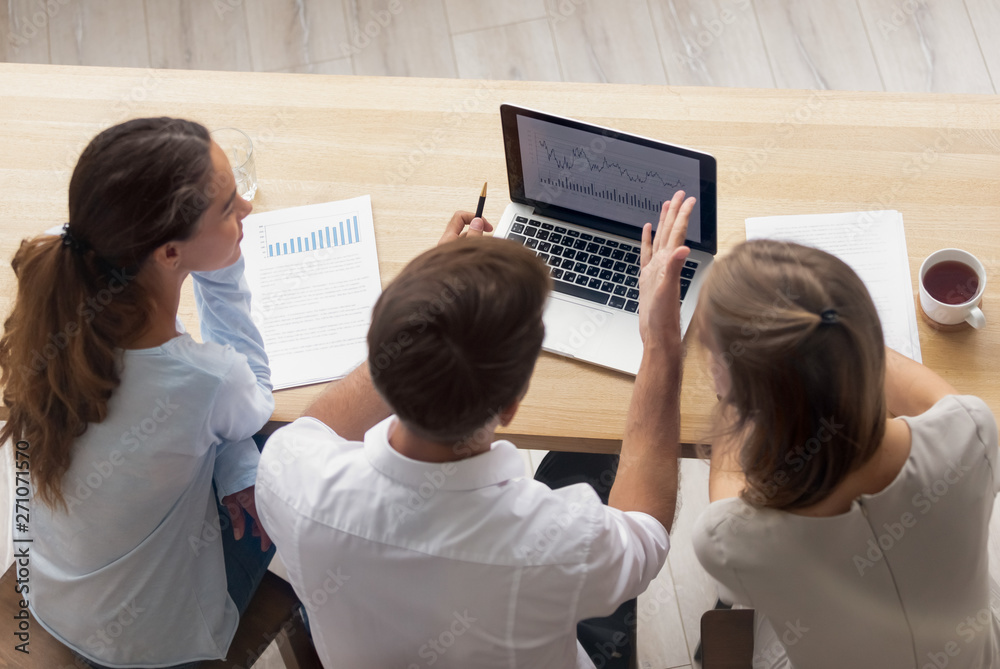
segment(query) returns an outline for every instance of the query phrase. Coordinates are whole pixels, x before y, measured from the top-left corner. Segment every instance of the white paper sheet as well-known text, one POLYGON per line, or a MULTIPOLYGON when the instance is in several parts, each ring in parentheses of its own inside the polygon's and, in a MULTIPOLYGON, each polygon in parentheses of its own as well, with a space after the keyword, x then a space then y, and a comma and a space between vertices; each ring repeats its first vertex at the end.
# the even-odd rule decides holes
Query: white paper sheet
POLYGON ((918 362, 922 361, 914 300, 902 216, 897 210, 835 214, 777 216, 746 219, 746 239, 772 239, 790 241, 827 251, 847 263, 865 283, 878 311, 887 346, 918 362))
POLYGON ((246 259, 246 277, 252 293, 252 315, 262 334, 270 363, 274 388, 278 389, 327 381, 342 377, 364 360, 367 354, 366 338, 371 310, 381 291, 370 195, 352 199, 254 214, 244 219, 244 238, 240 246, 246 259))

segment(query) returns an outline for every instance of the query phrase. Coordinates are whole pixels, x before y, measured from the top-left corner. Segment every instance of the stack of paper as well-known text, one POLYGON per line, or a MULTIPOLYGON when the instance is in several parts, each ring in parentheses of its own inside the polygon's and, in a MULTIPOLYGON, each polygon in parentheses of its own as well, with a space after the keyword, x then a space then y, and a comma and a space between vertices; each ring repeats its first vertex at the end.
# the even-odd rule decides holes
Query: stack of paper
POLYGON ((245 275, 252 293, 252 315, 261 332, 269 359, 274 389, 327 381, 344 376, 367 357, 366 337, 372 308, 381 291, 370 197, 362 196, 354 199, 299 207, 251 215, 244 219, 244 238, 240 246, 246 261, 245 275))
POLYGON ((913 293, 902 216, 897 210, 817 215, 799 215, 753 218, 746 219, 746 239, 771 239, 789 241, 821 249, 838 257, 850 266, 865 283, 877 309, 888 346, 918 362, 922 362, 913 293))

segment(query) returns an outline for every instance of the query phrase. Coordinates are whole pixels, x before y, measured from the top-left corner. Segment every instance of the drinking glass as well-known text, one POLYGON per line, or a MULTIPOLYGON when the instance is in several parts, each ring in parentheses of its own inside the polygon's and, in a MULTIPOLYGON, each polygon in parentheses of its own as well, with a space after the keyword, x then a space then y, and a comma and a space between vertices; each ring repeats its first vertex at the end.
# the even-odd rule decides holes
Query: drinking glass
POLYGON ((255 167, 253 144, 249 136, 237 128, 227 127, 211 131, 211 137, 227 155, 234 174, 238 194, 248 201, 252 201, 257 189, 257 181, 255 167))

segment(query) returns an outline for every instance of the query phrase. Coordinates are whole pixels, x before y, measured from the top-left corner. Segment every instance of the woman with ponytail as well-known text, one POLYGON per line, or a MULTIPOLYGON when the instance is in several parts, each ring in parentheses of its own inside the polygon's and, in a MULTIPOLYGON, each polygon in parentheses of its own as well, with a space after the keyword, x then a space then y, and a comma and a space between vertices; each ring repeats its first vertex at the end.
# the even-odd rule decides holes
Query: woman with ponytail
POLYGON ((251 438, 271 416, 273 404, 267 359, 252 319, 239 244, 250 205, 237 195, 230 163, 203 126, 182 119, 135 119, 103 131, 88 144, 74 169, 69 190, 69 221, 60 233, 23 241, 12 262, 19 287, 0 342, 3 398, 10 415, 0 438, 20 442, 29 454, 32 490, 30 606, 38 622, 94 667, 174 667, 224 657, 239 620, 274 551, 257 522, 253 491, 259 452, 251 438), (189 274, 193 277, 203 344, 185 334, 177 316, 182 285, 189 274))
POLYGON ((935 372, 885 347, 878 314, 863 282, 847 265, 827 252, 775 240, 743 243, 716 264, 701 293, 695 326, 709 358, 719 399, 718 418, 724 428, 711 445, 710 504, 695 525, 694 544, 700 562, 719 583, 721 599, 756 609, 754 667, 984 668, 1000 666, 1000 627, 995 613, 998 589, 988 570, 988 526, 1000 480, 997 424, 987 405, 977 397, 961 396, 935 372))

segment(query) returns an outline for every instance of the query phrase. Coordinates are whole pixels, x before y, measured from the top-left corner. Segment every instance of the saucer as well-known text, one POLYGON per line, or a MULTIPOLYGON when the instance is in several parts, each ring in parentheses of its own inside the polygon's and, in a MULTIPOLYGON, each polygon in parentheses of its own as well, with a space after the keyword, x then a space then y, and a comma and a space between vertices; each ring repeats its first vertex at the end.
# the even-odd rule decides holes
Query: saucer
MULTIPOLYGON (((973 328, 966 320, 955 324, 943 324, 939 323, 928 316, 918 301, 918 305, 920 313, 924 321, 933 329, 944 332, 950 332, 973 328)), ((981 308, 982 303, 981 299, 977 307, 981 308)))

